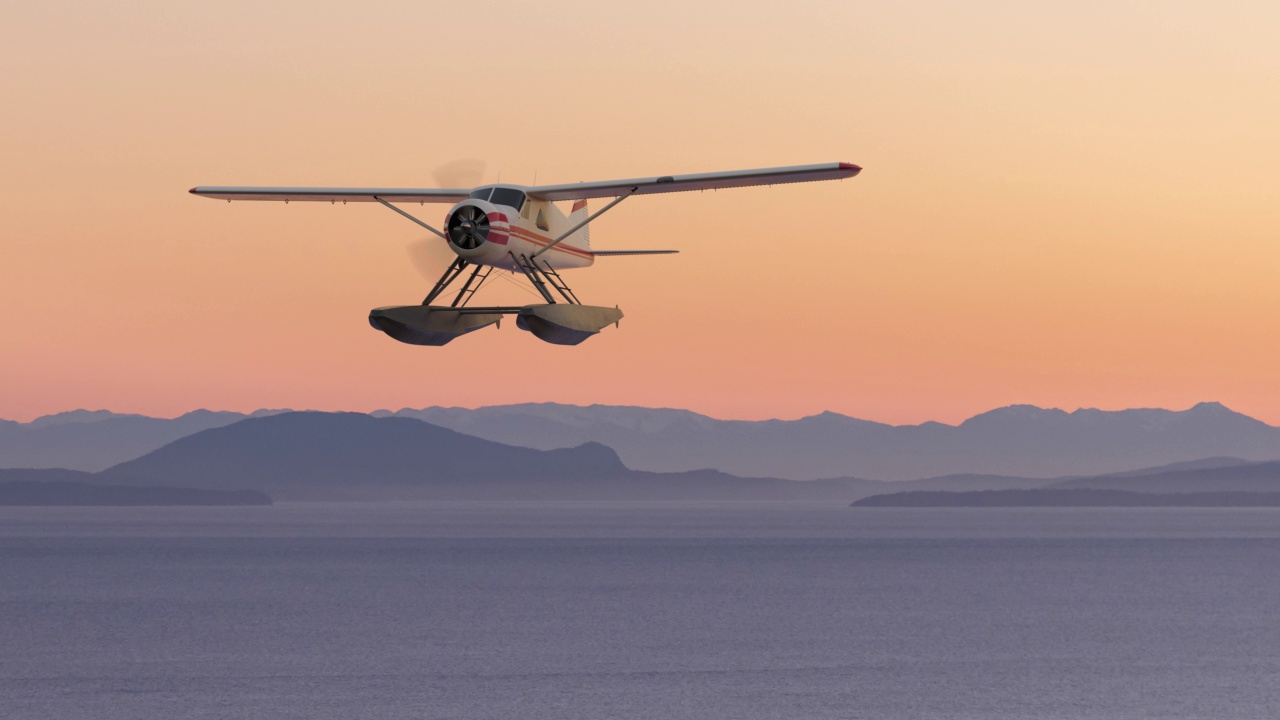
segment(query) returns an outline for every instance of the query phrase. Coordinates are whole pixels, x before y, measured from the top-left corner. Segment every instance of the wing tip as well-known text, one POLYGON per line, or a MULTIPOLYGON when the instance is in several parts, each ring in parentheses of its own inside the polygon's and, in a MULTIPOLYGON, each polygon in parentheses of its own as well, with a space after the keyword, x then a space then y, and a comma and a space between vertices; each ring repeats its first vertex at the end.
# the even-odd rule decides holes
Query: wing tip
POLYGON ((855 164, 845 162, 841 162, 837 164, 841 170, 847 170, 852 171, 850 176, 855 176, 862 171, 862 167, 855 164))

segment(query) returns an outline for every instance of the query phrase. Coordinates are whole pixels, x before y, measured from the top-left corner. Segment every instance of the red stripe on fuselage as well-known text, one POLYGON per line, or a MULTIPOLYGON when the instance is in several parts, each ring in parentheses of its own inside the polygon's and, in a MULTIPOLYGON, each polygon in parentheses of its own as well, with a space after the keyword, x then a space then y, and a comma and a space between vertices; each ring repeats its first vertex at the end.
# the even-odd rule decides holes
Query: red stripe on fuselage
MULTIPOLYGON (((517 226, 511 226, 509 229, 510 233, 518 238, 543 246, 549 245, 552 241, 552 238, 538 235, 517 226)), ((592 253, 586 250, 572 246, 565 245, 563 242, 550 249, 558 250, 582 257, 592 257, 592 253)))

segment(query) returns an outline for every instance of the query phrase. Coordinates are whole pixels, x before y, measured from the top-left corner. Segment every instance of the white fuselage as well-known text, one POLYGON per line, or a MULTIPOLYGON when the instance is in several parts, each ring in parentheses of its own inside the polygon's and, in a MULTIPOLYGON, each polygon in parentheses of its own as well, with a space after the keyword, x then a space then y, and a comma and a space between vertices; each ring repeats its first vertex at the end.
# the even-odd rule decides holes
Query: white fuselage
MULTIPOLYGON (((488 188, 476 190, 472 197, 453 206, 445 218, 446 235, 451 221, 461 208, 470 206, 485 214, 489 225, 483 242, 473 248, 461 247, 450 238, 449 246, 452 251, 469 262, 510 270, 517 270, 516 258, 529 258, 546 247, 587 216, 585 201, 579 201, 568 218, 552 202, 535 200, 524 195, 518 186, 500 186, 496 189, 507 194, 507 198, 493 197, 496 202, 485 199, 488 188), (518 203, 520 207, 502 203, 503 198, 518 203)), ((557 270, 592 266, 594 260, 586 229, 582 228, 538 256, 539 263, 548 263, 557 270)))

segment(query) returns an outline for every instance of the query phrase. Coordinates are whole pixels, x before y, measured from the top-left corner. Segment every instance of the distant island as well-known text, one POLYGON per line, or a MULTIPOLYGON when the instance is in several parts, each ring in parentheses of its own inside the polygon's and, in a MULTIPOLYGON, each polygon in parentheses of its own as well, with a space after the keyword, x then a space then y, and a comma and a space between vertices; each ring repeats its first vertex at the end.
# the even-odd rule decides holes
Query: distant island
POLYGON ((912 491, 870 496, 854 501, 851 507, 1147 507, 1280 507, 1280 492, 1213 492, 1155 493, 1086 488, 1066 489, 1025 489, 958 492, 936 491, 912 491))
POLYGON ((111 486, 72 481, 56 481, 21 480, 0 483, 0 506, 261 506, 272 505, 272 499, 264 493, 252 490, 212 490, 192 488, 145 486, 111 486))

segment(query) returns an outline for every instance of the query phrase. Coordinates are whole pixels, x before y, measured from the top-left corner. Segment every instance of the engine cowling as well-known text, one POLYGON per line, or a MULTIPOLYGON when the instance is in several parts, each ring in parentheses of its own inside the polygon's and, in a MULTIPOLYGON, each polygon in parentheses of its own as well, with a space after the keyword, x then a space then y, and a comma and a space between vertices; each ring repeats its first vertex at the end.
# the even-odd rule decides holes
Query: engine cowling
POLYGON ((472 199, 455 205, 445 219, 445 232, 450 249, 467 260, 489 263, 498 261, 507 254, 507 247, 510 234, 510 226, 507 214, 496 206, 482 200, 472 199))

